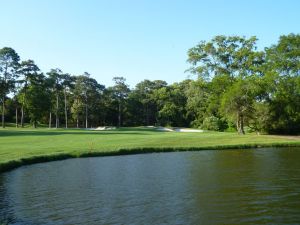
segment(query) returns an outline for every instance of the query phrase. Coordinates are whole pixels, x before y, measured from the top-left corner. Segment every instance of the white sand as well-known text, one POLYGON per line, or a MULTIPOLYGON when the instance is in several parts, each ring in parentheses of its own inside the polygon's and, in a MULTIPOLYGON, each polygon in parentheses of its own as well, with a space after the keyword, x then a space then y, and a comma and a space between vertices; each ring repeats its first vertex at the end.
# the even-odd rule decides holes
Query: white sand
POLYGON ((172 132, 175 130, 169 128, 163 127, 159 127, 155 130, 163 131, 172 132))
MULTIPOLYGON (((153 126, 148 126, 146 127, 153 128, 154 128, 159 131, 172 132, 205 132, 202 130, 195 129, 183 128, 174 128, 174 129, 163 127, 156 127, 156 128, 153 126)), ((102 126, 104 127, 91 128, 87 128, 87 130, 98 130, 96 131, 111 130, 116 129, 116 127, 108 127, 102 126)))
POLYGON ((97 131, 106 130, 112 130, 117 128, 113 127, 107 127, 103 126, 105 127, 90 128, 87 129, 92 130, 99 130, 97 131))
POLYGON ((159 127, 155 130, 170 132, 203 132, 203 130, 194 129, 182 128, 178 128, 172 129, 164 127, 159 127))
POLYGON ((203 130, 191 129, 182 128, 178 128, 174 130, 177 132, 203 132, 203 130))

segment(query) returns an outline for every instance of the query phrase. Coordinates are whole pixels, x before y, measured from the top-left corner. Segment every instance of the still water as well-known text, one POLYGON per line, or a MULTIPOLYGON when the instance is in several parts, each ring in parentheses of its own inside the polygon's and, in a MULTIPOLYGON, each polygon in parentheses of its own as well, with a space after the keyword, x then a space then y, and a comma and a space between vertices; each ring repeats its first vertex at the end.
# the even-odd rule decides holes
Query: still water
POLYGON ((28 224, 33 225, 46 224, 186 224, 300 224, 300 148, 268 148, 270 149, 208 151, 164 153, 94 158, 71 159, 22 167, 8 173, 0 174, 0 224, 28 224))

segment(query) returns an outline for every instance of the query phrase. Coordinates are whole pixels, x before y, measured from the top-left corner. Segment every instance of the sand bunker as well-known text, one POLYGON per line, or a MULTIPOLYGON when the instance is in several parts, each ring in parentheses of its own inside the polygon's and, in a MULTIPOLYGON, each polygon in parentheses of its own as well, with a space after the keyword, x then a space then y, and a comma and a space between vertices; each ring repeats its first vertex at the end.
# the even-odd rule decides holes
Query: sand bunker
POLYGON ((155 129, 161 131, 173 132, 174 130, 169 128, 163 127, 159 127, 155 129))
POLYGON ((163 127, 159 127, 155 130, 170 132, 203 132, 203 130, 194 129, 184 128, 172 128, 174 129, 163 127))
POLYGON ((100 131, 107 130, 113 130, 117 128, 115 127, 108 127, 104 126, 102 127, 92 128, 88 128, 88 130, 96 130, 100 131))
MULTIPOLYGON (((167 132, 203 132, 205 131, 197 129, 183 128, 173 128, 161 127, 147 126, 147 128, 154 128, 155 130, 167 132)), ((101 127, 93 128, 87 128, 87 130, 94 130, 99 131, 112 130, 116 129, 116 127, 102 126, 101 127)))
POLYGON ((174 131, 179 132, 203 132, 203 130, 191 129, 181 128, 178 128, 174 129, 174 131))

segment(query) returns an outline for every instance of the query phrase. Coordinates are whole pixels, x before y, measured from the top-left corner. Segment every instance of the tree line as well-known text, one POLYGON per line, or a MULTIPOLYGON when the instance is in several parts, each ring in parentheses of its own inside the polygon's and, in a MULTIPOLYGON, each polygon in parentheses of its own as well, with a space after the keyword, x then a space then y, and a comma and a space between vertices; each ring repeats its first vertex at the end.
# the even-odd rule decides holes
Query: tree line
POLYGON ((184 127, 195 127, 209 130, 224 131, 236 131, 242 135, 247 131, 269 133, 295 134, 300 133, 300 35, 291 34, 280 36, 278 43, 261 50, 257 50, 257 37, 223 36, 217 36, 209 41, 202 41, 194 47, 188 50, 188 61, 191 66, 187 71, 196 75, 196 79, 187 79, 177 83, 169 84, 162 80, 142 80, 131 90, 124 77, 113 77, 114 85, 108 88, 100 84, 87 72, 76 76, 64 72, 57 68, 46 73, 42 72, 32 59, 22 61, 14 49, 7 47, 0 49, 0 88, 2 125, 4 129, 6 121, 15 123, 17 127, 24 127, 24 123, 31 123, 34 128, 41 124, 57 128, 62 127, 66 128, 70 127, 85 128, 101 126, 147 126, 154 125, 184 127))

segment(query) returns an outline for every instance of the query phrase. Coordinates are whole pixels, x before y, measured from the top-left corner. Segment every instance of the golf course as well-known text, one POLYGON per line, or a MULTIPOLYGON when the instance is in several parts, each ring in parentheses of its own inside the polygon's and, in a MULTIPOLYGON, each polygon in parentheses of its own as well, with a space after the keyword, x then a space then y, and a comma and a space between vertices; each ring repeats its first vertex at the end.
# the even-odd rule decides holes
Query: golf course
POLYGON ((104 1, 98 0, 76 1, 2 1, 0 17, 1 25, 0 44, 0 225, 131 225, 135 224, 152 225, 196 224, 207 225, 227 224, 232 225, 291 225, 300 224, 300 21, 300 1, 226 1, 222 0, 204 1, 104 1))
POLYGON ((209 131, 201 133, 189 132, 168 132, 160 131, 154 128, 142 127, 120 128, 112 130, 106 130, 100 131, 96 130, 76 129, 52 129, 42 128, 36 129, 26 128, 20 129, 11 128, 0 129, 0 137, 1 141, 0 150, 0 171, 2 172, 27 164, 70 158, 81 157, 132 154, 160 152, 205 150, 238 149, 265 147, 300 146, 300 140, 299 136, 260 135, 254 134, 238 135, 237 133, 225 132, 213 132, 209 131))

